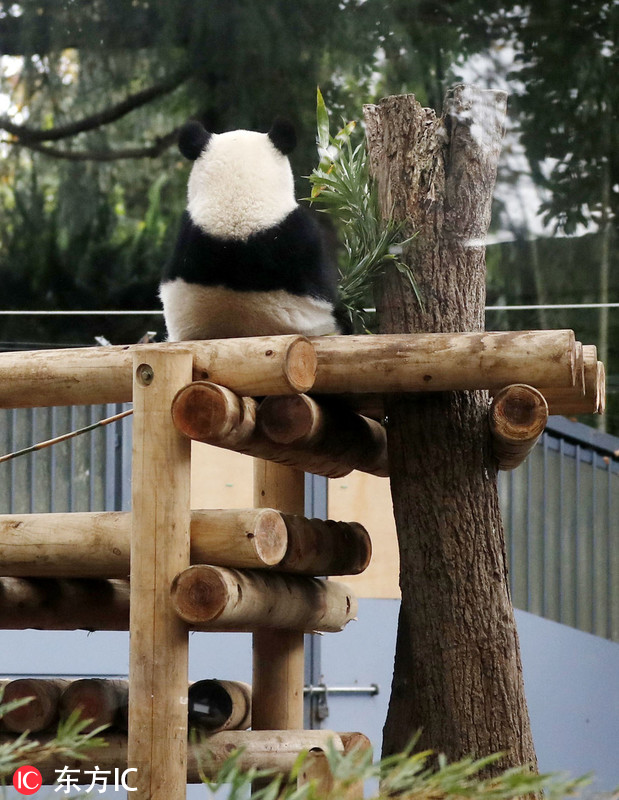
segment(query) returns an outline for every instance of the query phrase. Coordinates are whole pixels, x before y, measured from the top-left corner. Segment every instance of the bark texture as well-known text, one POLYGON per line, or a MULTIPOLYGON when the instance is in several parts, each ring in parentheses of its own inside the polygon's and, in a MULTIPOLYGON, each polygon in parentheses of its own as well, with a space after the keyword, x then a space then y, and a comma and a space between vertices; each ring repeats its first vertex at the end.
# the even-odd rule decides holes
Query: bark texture
MULTIPOLYGON (((418 730, 422 731, 417 747, 443 752, 451 759, 507 752, 499 767, 536 762, 523 687, 518 640, 508 586, 503 531, 498 503, 495 468, 490 453, 487 416, 488 398, 482 391, 385 396, 392 495, 400 548, 402 598, 391 699, 382 748, 385 755, 402 750, 418 730)), ((412 95, 391 97, 365 109, 368 143, 373 175, 377 181, 383 215, 406 221, 408 232, 417 235, 403 257, 413 269, 424 302, 421 308, 408 283, 394 270, 385 277, 378 300, 380 333, 483 331, 485 295, 485 240, 505 118, 506 94, 459 85, 447 94, 443 118, 420 106, 412 95)))

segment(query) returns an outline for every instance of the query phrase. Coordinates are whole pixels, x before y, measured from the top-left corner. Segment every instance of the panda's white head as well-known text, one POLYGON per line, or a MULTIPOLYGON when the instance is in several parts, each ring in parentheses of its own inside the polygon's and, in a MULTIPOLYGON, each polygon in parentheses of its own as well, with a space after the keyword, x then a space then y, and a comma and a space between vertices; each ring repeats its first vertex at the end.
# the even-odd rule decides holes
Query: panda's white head
POLYGON ((252 234, 275 226, 296 208, 293 177, 287 156, 296 146, 296 136, 292 124, 278 117, 267 134, 243 130, 238 130, 220 134, 209 133, 199 122, 192 121, 183 126, 179 135, 179 149, 183 155, 194 162, 188 181, 188 212, 193 222, 204 231, 219 238, 245 240, 252 234))

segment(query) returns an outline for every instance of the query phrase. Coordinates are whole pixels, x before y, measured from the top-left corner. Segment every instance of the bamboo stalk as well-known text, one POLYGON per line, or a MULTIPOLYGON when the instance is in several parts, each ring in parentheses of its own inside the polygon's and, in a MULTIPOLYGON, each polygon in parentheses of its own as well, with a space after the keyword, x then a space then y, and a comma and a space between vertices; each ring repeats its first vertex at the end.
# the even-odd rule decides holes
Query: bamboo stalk
POLYGON ((37 732, 43 731, 49 728, 57 721, 59 713, 58 706, 61 694, 69 682, 61 679, 48 680, 33 678, 22 678, 6 682, 2 703, 7 703, 20 699, 30 697, 31 701, 27 704, 5 713, 2 719, 6 730, 16 733, 22 733, 26 731, 37 732))
POLYGON ((534 386, 574 386, 577 373, 575 334, 569 330, 545 331, 456 333, 382 334, 373 336, 315 337, 311 339, 317 353, 318 367, 313 391, 317 393, 362 392, 417 392, 486 389, 499 389, 508 384, 523 383, 534 386))
POLYGON ((284 445, 295 445, 313 449, 327 455, 339 464, 351 470, 356 469, 382 477, 388 476, 387 448, 385 431, 382 425, 375 421, 354 413, 344 405, 324 398, 320 400, 303 395, 267 397, 258 408, 257 421, 263 433, 273 442, 284 445))
POLYGON ((224 730, 241 730, 249 728, 251 721, 251 687, 248 683, 211 679, 195 681, 189 688, 188 701, 188 709, 189 723, 211 733, 224 730))
POLYGON ((129 630, 129 586, 127 581, 114 580, 74 579, 69 580, 33 579, 6 577, 0 579, 0 630, 22 630, 30 628, 48 630, 129 630))
POLYGON ((78 348, 0 354, 0 407, 9 408, 128 402, 132 401, 132 360, 136 352, 142 352, 147 362, 150 352, 191 352, 193 359, 193 375, 198 380, 208 379, 226 386, 240 394, 253 395, 284 394, 308 391, 312 385, 316 368, 316 357, 312 346, 304 336, 286 335, 176 343, 78 348))
POLYGON ((61 718, 65 718, 78 709, 82 720, 88 719, 92 720, 90 724, 84 728, 84 732, 89 732, 102 725, 126 724, 126 712, 128 700, 128 681, 93 678, 85 678, 71 681, 65 689, 59 699, 59 714, 61 718))
MULTIPOLYGON (((372 547, 368 535, 360 524, 307 519, 264 508, 241 510, 198 510, 191 512, 191 564, 205 563, 236 568, 260 568, 277 567, 283 571, 314 575, 356 574, 366 568, 372 547)), ((71 512, 73 513, 0 515, 0 573, 11 577, 110 578, 129 576, 131 512, 71 512)))
POLYGON ((158 349, 135 349, 133 365, 134 385, 131 564, 128 764, 137 770, 134 784, 139 796, 153 800, 178 800, 185 795, 187 764, 188 631, 169 604, 169 588, 173 577, 190 563, 190 480, 191 466, 190 443, 175 430, 170 418, 171 401, 177 390, 191 379, 193 358, 190 352, 181 350, 171 353, 162 346, 158 349))
POLYGON ((513 385, 503 389, 494 397, 489 413, 489 419, 492 438, 493 451, 499 470, 513 470, 522 463, 533 448, 542 434, 548 419, 548 408, 545 398, 538 390, 526 385, 513 385))
POLYGON ((173 581, 171 591, 172 604, 180 618, 193 626, 211 630, 252 630, 264 627, 311 632, 315 631, 330 632, 340 631, 357 613, 357 603, 348 587, 337 582, 263 571, 243 571, 205 565, 194 565, 180 572, 173 581))
POLYGON ((386 464, 377 455, 377 462, 367 464, 352 462, 335 441, 323 439, 306 443, 286 445, 276 443, 269 439, 257 424, 258 405, 254 399, 249 397, 239 397, 224 387, 208 382, 194 382, 181 390, 174 399, 172 411, 174 423, 179 431, 191 439, 243 453, 305 471, 330 477, 342 477, 355 468, 382 474, 386 474, 386 464))
MULTIPOLYGON (((303 728, 303 693, 305 668, 304 653, 304 635, 301 631, 261 628, 253 633, 252 641, 253 659, 252 698, 252 726, 255 731, 297 729, 303 728)), ((287 514, 304 515, 305 478, 302 472, 293 468, 261 460, 254 460, 254 506, 259 507, 275 507, 287 514)))
MULTIPOLYGON (((246 771, 252 768, 263 770, 268 769, 287 775, 294 769, 300 753, 318 748, 325 751, 330 742, 339 752, 343 751, 342 741, 336 732, 324 730, 299 730, 280 731, 225 731, 202 737, 188 744, 187 782, 193 784, 202 782, 201 773, 213 779, 231 753, 237 749, 241 750, 238 764, 241 769, 246 771)), ((90 783, 90 776, 84 776, 86 770, 110 771, 108 786, 114 788, 115 768, 122 774, 127 764, 127 737, 121 733, 102 734, 107 746, 86 749, 84 759, 73 759, 64 754, 36 764, 46 785, 55 783, 59 775, 55 772, 63 768, 76 769, 85 777, 83 783, 90 783)), ((0 739, 0 745, 14 740, 14 736, 2 735, 0 739)), ((49 737, 37 736, 35 740, 45 742, 49 737)))

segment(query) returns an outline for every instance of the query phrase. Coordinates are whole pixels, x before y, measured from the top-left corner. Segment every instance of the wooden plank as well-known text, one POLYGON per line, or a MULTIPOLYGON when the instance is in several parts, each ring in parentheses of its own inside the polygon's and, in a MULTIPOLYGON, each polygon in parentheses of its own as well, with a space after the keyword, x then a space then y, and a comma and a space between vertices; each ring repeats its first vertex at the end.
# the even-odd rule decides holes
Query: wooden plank
POLYGON ((534 386, 573 386, 582 367, 577 361, 577 350, 573 330, 545 331, 455 333, 381 334, 372 336, 316 337, 311 338, 318 358, 318 368, 313 389, 315 393, 366 392, 432 392, 458 390, 495 389, 514 383, 524 383, 534 386))
MULTIPOLYGON (((337 575, 362 572, 370 560, 371 544, 367 531, 356 523, 313 520, 265 509, 223 509, 195 510, 191 512, 191 563, 243 568, 269 568, 277 566, 283 571, 309 575, 337 575)), ((74 512, 68 513, 0 515, 0 575, 15 577, 94 578, 129 577, 131 512, 74 512)))
POLYGON ((311 577, 290 575, 284 573, 253 570, 236 570, 208 565, 194 565, 180 572, 172 583, 171 595, 172 603, 178 615, 190 625, 208 630, 253 630, 263 627, 291 630, 330 632, 341 631, 357 614, 357 601, 347 586, 339 582, 311 577))
POLYGON ((249 395, 284 394, 308 391, 313 383, 316 367, 316 359, 313 347, 304 336, 288 335, 175 343, 77 348, 40 351, 27 351, 0 354, 0 407, 9 408, 131 402, 133 389, 132 366, 136 353, 144 353, 143 360, 148 361, 151 353, 191 352, 193 359, 193 374, 196 380, 208 379, 226 386, 236 392, 249 395))
MULTIPOLYGON (((239 767, 246 771, 252 768, 263 770, 270 769, 287 775, 293 770, 301 752, 317 749, 326 750, 330 743, 341 753, 344 748, 339 734, 326 730, 298 730, 286 731, 224 731, 205 736, 189 744, 186 783, 198 784, 202 782, 202 775, 213 778, 234 750, 240 749, 239 767)), ((107 746, 87 749, 84 759, 73 759, 64 755, 49 758, 38 764, 45 785, 55 784, 59 775, 55 772, 65 767, 78 770, 87 782, 91 776, 84 774, 86 770, 110 771, 108 783, 110 788, 114 787, 115 769, 119 770, 119 781, 127 763, 127 737, 121 733, 103 735, 107 746)), ((0 746, 13 741, 15 736, 1 735, 0 746)), ((129 794, 141 800, 149 795, 129 794)), ((38 741, 46 742, 49 738, 37 736, 38 741)), ((126 778, 131 786, 131 776, 122 776, 126 778)))
POLYGON ((162 348, 139 348, 133 353, 134 399, 133 446, 130 622, 129 715, 128 764, 136 769, 134 787, 138 789, 137 797, 152 800, 180 800, 185 797, 187 753, 188 633, 186 627, 175 613, 169 600, 170 585, 175 575, 190 564, 190 443, 174 429, 170 412, 173 395, 191 379, 193 358, 189 351, 168 352, 162 348))
MULTIPOLYGON (((280 631, 264 628, 253 634, 253 687, 252 726, 255 731, 301 729, 303 725, 304 648, 304 633, 297 631, 280 631)), ((259 507, 272 507, 287 513, 304 515, 304 474, 295 468, 260 460, 254 460, 254 506, 259 507)))

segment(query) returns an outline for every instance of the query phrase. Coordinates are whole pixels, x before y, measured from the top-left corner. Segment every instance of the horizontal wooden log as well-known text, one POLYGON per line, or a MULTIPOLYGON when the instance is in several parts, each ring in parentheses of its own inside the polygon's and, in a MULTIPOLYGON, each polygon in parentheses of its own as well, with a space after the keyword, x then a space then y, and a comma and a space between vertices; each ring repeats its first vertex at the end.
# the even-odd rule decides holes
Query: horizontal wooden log
MULTIPOLYGON (((365 797, 363 780, 352 782, 342 780, 338 781, 332 773, 327 755, 324 750, 316 749, 309 752, 302 765, 297 778, 297 785, 302 786, 309 783, 313 783, 316 796, 328 800, 361 800, 365 797)), ((372 749, 371 743, 366 735, 359 733, 347 732, 339 734, 343 745, 345 754, 355 751, 361 754, 372 749)))
POLYGON ((267 438, 276 444, 300 446, 318 451, 351 470, 355 469, 382 477, 388 476, 388 466, 386 432, 380 423, 355 413, 335 399, 316 399, 303 394, 292 396, 269 396, 258 406, 257 419, 258 425, 267 438))
POLYGON ((330 337, 311 337, 318 359, 318 367, 313 388, 314 393, 367 392, 404 392, 497 389, 516 382, 536 386, 574 386, 577 372, 575 336, 571 330, 511 332, 388 334, 370 336, 330 337))
POLYGON ((179 616, 194 627, 211 630, 254 630, 262 628, 275 628, 308 632, 333 632, 342 630, 357 614, 357 601, 348 587, 337 582, 305 577, 255 571, 243 571, 200 565, 196 565, 182 571, 173 582, 171 590, 172 603, 179 616))
POLYGON ((11 732, 18 733, 29 731, 36 733, 48 729, 55 724, 59 716, 59 701, 62 693, 66 688, 69 682, 65 680, 57 679, 22 678, 6 682, 2 702, 6 703, 26 698, 31 698, 30 702, 4 714, 2 719, 5 729, 11 732))
MULTIPOLYGON (((240 510, 195 510, 191 516, 191 560, 193 564, 205 563, 236 568, 278 568, 284 571, 315 575, 356 574, 364 569, 370 557, 371 545, 367 532, 358 524, 304 519, 265 508, 240 510)), ((72 513, 0 515, 0 574, 11 577, 102 578, 121 578, 129 575, 131 512, 74 512, 72 513)))
POLYGON ((124 680, 115 680, 95 678, 85 678, 71 681, 61 694, 59 701, 59 716, 64 719, 74 712, 79 711, 82 720, 92 720, 84 729, 84 732, 89 732, 100 726, 109 726, 118 725, 126 730, 127 720, 128 682, 124 680))
MULTIPOLYGON (((201 783, 201 774, 213 779, 226 760, 238 749, 242 751, 237 764, 244 771, 254 768, 262 770, 270 769, 285 775, 290 774, 300 754, 315 749, 325 751, 331 742, 337 751, 343 752, 343 743, 336 732, 324 730, 291 730, 287 731, 225 731, 202 737, 196 742, 188 742, 187 783, 201 783)), ((82 785, 90 786, 92 775, 86 771, 98 770, 98 775, 109 769, 108 786, 114 790, 115 769, 119 769, 118 779, 127 766, 127 736, 121 733, 104 734, 106 746, 87 749, 84 759, 73 759, 63 755, 44 761, 35 761, 46 786, 57 782, 58 772, 65 767, 79 771, 75 775, 82 778, 82 785)), ((11 741, 15 738, 5 734, 0 737, 0 745, 11 741)), ((34 740, 44 742, 49 738, 36 736, 34 740)), ((133 785, 130 775, 126 777, 129 786, 133 785)))
MULTIPOLYGON (((338 453, 333 454, 333 444, 326 442, 288 445, 275 443, 269 439, 257 424, 258 404, 253 398, 238 396, 224 387, 208 382, 194 382, 180 391, 173 402, 172 413, 174 422, 178 430, 192 439, 327 477, 341 477, 349 473, 352 468, 349 463, 343 463, 338 453)), ((363 469, 364 465, 359 463, 358 468, 363 469)))
POLYGON ((513 470, 522 463, 533 448, 543 432, 548 420, 548 408, 545 398, 537 389, 524 385, 515 385, 503 388, 493 399, 489 413, 490 428, 492 436, 493 451, 499 470, 513 470))
POLYGON ((355 522, 337 522, 328 520, 310 519, 294 515, 283 515, 288 534, 288 547, 284 557, 277 567, 278 571, 315 576, 331 576, 359 574, 365 570, 370 563, 372 552, 372 544, 369 534, 363 526, 355 522))
POLYGON ((211 679, 196 681, 190 685, 188 695, 188 707, 189 725, 212 733, 224 730, 243 730, 249 728, 251 723, 251 687, 248 683, 211 679))
POLYGON ((0 630, 22 630, 30 628, 46 630, 128 630, 129 620, 129 585, 127 581, 114 580, 76 579, 63 580, 4 577, 0 579, 0 630))
POLYGON ((602 414, 605 410, 606 397, 605 372, 603 363, 597 360, 597 348, 593 345, 587 345, 583 347, 584 363, 584 391, 579 391, 566 388, 542 388, 541 390, 548 402, 550 414, 570 415, 588 413, 602 414))
POLYGON ((247 395, 286 394, 309 391, 314 380, 316 365, 314 349, 305 337, 294 335, 124 346, 113 346, 5 353, 0 354, 0 407, 9 408, 130 402, 132 398, 132 363, 137 346, 146 357, 149 351, 191 351, 194 360, 193 369, 196 380, 208 379, 226 386, 237 393, 247 395))
MULTIPOLYGON (((74 512, 50 514, 0 515, 0 574, 21 577, 125 577, 129 575, 131 512, 74 512)), ((195 510, 191 517, 191 557, 193 563, 209 563, 237 567, 267 567, 280 563, 288 547, 286 526, 280 513, 271 509, 249 509, 245 510, 195 510)))

